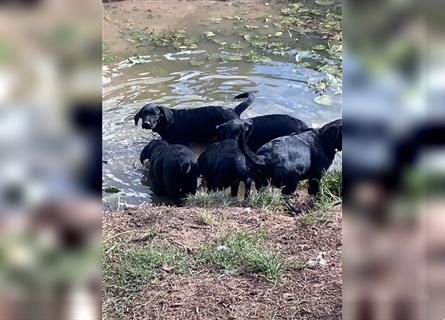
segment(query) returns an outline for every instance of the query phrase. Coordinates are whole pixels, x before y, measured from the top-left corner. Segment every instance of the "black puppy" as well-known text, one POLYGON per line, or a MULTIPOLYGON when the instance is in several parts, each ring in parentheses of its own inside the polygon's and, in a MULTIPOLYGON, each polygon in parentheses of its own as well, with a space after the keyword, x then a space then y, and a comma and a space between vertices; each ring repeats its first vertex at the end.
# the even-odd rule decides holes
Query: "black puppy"
POLYGON ((298 181, 302 180, 309 179, 309 186, 308 193, 311 195, 316 195, 319 189, 319 183, 322 174, 331 164, 335 156, 336 150, 342 150, 342 120, 336 120, 325 125, 319 129, 309 129, 304 132, 277 138, 266 144, 259 149, 257 153, 260 159, 264 160, 265 164, 261 169, 262 179, 255 181, 257 186, 263 186, 269 179, 271 184, 278 187, 284 187, 282 190, 283 194, 290 195, 295 191, 298 181))
POLYGON ((165 140, 170 143, 184 144, 195 143, 207 143, 213 141, 217 136, 215 129, 217 125, 224 123, 233 119, 238 119, 241 113, 247 109, 253 102, 255 97, 252 93, 243 93, 235 97, 235 99, 247 99, 233 109, 229 109, 219 106, 210 106, 192 109, 172 109, 154 104, 147 104, 133 117, 137 126, 139 119, 142 119, 142 128, 146 129, 150 129, 159 134, 165 140))
MULTIPOLYGON (((208 189, 212 191, 223 190, 230 186, 232 196, 237 196, 240 181, 243 181, 245 185, 245 199, 249 194, 253 177, 252 167, 257 165, 257 157, 252 151, 248 150, 245 140, 248 135, 252 125, 249 121, 237 119, 235 119, 216 127, 216 129, 221 141, 211 144, 200 156, 198 160, 199 168, 206 181, 208 189)), ((259 163, 264 165, 264 161, 259 163)))
POLYGON ((172 145, 163 140, 158 139, 151 142, 141 151, 140 160, 143 165, 146 159, 150 161, 149 175, 152 182, 152 188, 153 192, 159 195, 165 195, 171 197, 176 205, 180 204, 182 198, 189 194, 195 194, 197 186, 198 168, 197 161, 190 149, 182 145, 172 145))
POLYGON ((249 119, 253 125, 247 144, 250 149, 255 152, 262 146, 268 142, 278 137, 289 135, 293 133, 297 133, 309 128, 309 126, 303 121, 288 115, 280 114, 272 114, 251 118, 249 119))

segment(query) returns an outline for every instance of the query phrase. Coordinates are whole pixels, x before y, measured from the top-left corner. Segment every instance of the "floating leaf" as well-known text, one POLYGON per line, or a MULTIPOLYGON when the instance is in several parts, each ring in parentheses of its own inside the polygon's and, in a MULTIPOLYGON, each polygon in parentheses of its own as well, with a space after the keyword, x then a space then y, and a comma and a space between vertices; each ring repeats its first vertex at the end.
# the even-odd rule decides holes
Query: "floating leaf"
POLYGON ((311 63, 309 62, 303 62, 298 64, 300 65, 298 66, 305 67, 310 67, 311 65, 311 63))
POLYGON ((133 57, 129 57, 128 60, 131 63, 138 64, 150 62, 151 61, 141 56, 131 56, 133 57))
POLYGON ((217 61, 221 59, 221 56, 217 53, 212 53, 214 54, 209 54, 207 57, 209 61, 217 61))
POLYGON ((283 32, 279 31, 280 32, 276 32, 274 35, 277 37, 279 37, 283 35, 283 32))
POLYGON ((121 191, 118 188, 114 187, 106 187, 105 189, 104 187, 104 192, 109 193, 117 193, 121 191))
POLYGON ((321 51, 326 49, 326 47, 324 45, 320 44, 318 45, 316 45, 311 48, 314 50, 316 50, 321 51))
POLYGON ((206 38, 210 38, 216 36, 216 34, 214 32, 210 31, 206 31, 202 33, 206 38))
POLYGON ((265 41, 257 40, 253 40, 255 41, 251 41, 251 45, 252 45, 256 47, 262 48, 266 46, 267 44, 267 42, 265 41))
POLYGON ((318 104, 325 105, 329 106, 332 105, 332 101, 333 102, 330 96, 326 95, 319 95, 314 98, 314 101, 318 104))
POLYGON ((228 42, 224 42, 222 41, 217 39, 211 38, 210 40, 215 43, 221 46, 225 46, 227 43, 228 42))
POLYGON ((238 50, 242 48, 241 44, 239 43, 232 43, 230 46, 231 49, 235 49, 238 50))
POLYGON ((240 55, 226 55, 222 56, 222 58, 224 61, 240 61, 242 60, 242 56, 240 55))
POLYGON ((281 48, 283 47, 283 43, 278 41, 273 41, 275 42, 271 42, 269 45, 270 48, 281 48))
POLYGON ((247 60, 250 62, 256 63, 257 62, 267 62, 273 60, 270 57, 262 55, 259 55, 252 51, 251 51, 249 55, 247 60))
POLYGON ((191 66, 195 67, 199 67, 204 65, 205 63, 205 61, 199 60, 195 58, 192 58, 189 63, 190 63, 191 66))
POLYGON ((248 34, 245 34, 243 37, 246 41, 250 43, 252 39, 252 36, 248 34))
POLYGON ((334 4, 334 1, 330 0, 316 0, 315 3, 322 6, 328 6, 334 4))
POLYGON ((222 19, 223 18, 217 17, 213 17, 209 18, 210 22, 215 23, 213 24, 217 24, 221 23, 222 19))
POLYGON ((283 8, 285 9, 281 9, 281 13, 284 15, 290 15, 294 12, 289 8, 283 8))

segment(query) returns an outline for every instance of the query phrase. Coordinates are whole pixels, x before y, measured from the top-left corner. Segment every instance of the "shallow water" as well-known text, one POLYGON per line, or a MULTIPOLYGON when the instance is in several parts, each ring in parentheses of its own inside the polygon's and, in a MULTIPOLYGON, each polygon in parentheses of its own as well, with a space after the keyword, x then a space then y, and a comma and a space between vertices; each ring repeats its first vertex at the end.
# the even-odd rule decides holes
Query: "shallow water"
POLYGON ((320 77, 320 73, 309 68, 300 67, 294 63, 283 61, 274 61, 256 64, 241 62, 210 62, 199 68, 192 68, 189 63, 190 58, 203 53, 199 51, 187 51, 171 54, 155 54, 146 57, 149 63, 132 64, 125 60, 116 64, 103 67, 103 157, 106 162, 103 167, 103 186, 112 186, 120 189, 120 194, 128 204, 138 204, 144 201, 150 201, 153 197, 142 167, 139 162, 139 153, 148 141, 154 137, 153 133, 134 125, 133 116, 145 103, 152 102, 175 108, 192 108, 211 104, 232 107, 238 103, 232 99, 239 92, 252 91, 256 94, 256 102, 241 116, 246 117, 276 113, 288 114, 301 119, 309 124, 320 125, 340 117, 341 113, 340 95, 334 95, 332 106, 320 105, 314 102, 314 90, 309 89, 306 79, 320 77))
MULTIPOLYGON (((327 73, 318 71, 317 67, 328 64, 340 64, 341 62, 332 58, 327 51, 312 50, 314 45, 321 44, 329 46, 326 40, 314 40, 314 37, 293 37, 284 35, 280 38, 289 49, 282 55, 267 54, 273 60, 266 62, 226 61, 210 58, 216 54, 224 56, 247 54, 253 50, 250 46, 237 50, 227 49, 231 43, 242 43, 243 37, 231 21, 232 25, 225 28, 224 23, 217 26, 219 40, 229 43, 222 48, 214 41, 199 41, 197 49, 182 50, 178 52, 173 48, 140 48, 141 56, 134 58, 123 58, 107 63, 103 67, 103 186, 119 188, 119 200, 132 206, 145 202, 165 200, 157 198, 151 192, 146 172, 139 161, 139 154, 142 149, 155 135, 150 131, 134 125, 133 115, 146 103, 153 102, 174 108, 194 108, 209 105, 218 105, 232 107, 239 103, 232 98, 241 92, 252 91, 256 96, 255 102, 241 116, 246 117, 276 113, 292 115, 316 127, 341 117, 341 81, 329 81, 322 93, 332 98, 332 105, 322 105, 315 102, 314 98, 321 93, 313 84, 322 79, 327 79, 327 73), (298 53, 299 59, 295 58, 298 53)), ((198 25, 196 30, 188 29, 191 34, 199 35, 202 31, 198 25)), ((104 198, 116 198, 116 195, 104 194, 104 198)), ((262 32, 262 28, 255 30, 257 34, 262 32)))

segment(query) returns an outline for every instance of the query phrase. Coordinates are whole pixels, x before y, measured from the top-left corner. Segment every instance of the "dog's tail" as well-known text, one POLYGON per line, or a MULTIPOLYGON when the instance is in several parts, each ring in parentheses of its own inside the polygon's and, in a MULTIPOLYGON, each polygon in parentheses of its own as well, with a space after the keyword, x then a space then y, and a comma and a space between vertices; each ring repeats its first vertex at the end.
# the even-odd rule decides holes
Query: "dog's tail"
POLYGON ((255 98, 254 94, 249 92, 245 92, 234 97, 234 99, 246 99, 241 103, 237 105, 234 109, 235 113, 237 113, 239 116, 243 112, 254 102, 255 98))

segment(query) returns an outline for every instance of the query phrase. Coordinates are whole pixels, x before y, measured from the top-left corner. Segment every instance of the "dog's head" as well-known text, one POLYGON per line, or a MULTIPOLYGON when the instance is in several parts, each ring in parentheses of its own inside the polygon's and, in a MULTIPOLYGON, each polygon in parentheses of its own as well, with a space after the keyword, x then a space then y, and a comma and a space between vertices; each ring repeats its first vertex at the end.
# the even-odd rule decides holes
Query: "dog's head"
POLYGON ((323 144, 338 151, 342 151, 342 121, 343 120, 339 119, 331 122, 323 126, 320 130, 320 138, 323 144))
POLYGON ((148 129, 155 130, 169 123, 173 123, 173 114, 171 109, 165 107, 150 103, 142 107, 140 111, 134 116, 135 125, 139 125, 138 124, 140 118, 142 121, 142 129, 148 129))
POLYGON ((143 165, 145 165, 145 161, 150 159, 155 151, 160 148, 165 148, 163 147, 168 146, 168 142, 164 140, 160 139, 156 139, 154 140, 153 140, 145 146, 140 155, 140 160, 143 165))
POLYGON ((248 119, 234 119, 217 126, 216 127, 216 131, 220 139, 234 139, 238 140, 241 136, 246 140, 250 135, 252 127, 252 122, 248 119))

